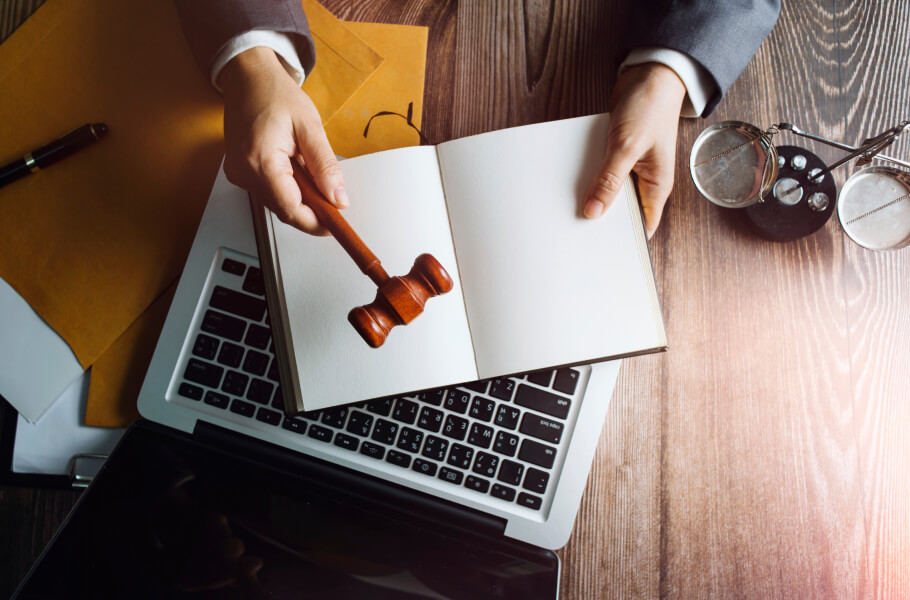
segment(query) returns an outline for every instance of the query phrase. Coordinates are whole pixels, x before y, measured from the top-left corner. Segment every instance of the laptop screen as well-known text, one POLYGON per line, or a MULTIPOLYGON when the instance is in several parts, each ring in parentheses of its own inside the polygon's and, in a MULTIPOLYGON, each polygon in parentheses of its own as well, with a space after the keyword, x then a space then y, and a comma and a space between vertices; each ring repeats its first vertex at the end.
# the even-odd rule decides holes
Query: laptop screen
POLYGON ((414 521, 367 499, 341 493, 290 472, 283 474, 195 442, 192 438, 148 424, 130 430, 18 591, 17 597, 240 598, 425 599, 556 598, 559 562, 554 554, 484 537, 443 524, 437 527, 416 515, 414 521))

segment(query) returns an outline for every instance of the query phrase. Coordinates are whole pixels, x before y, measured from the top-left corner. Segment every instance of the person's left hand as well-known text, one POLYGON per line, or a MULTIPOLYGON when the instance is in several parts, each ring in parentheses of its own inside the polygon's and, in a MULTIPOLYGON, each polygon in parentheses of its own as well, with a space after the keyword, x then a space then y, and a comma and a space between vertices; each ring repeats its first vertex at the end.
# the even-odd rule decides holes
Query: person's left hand
POLYGON ((630 172, 636 173, 648 238, 654 235, 660 221, 663 209, 673 185, 678 122, 686 89, 676 73, 664 65, 656 63, 646 63, 630 67, 622 73, 611 96, 612 109, 608 130, 604 163, 585 194, 583 211, 587 218, 599 218, 615 200, 630 172))

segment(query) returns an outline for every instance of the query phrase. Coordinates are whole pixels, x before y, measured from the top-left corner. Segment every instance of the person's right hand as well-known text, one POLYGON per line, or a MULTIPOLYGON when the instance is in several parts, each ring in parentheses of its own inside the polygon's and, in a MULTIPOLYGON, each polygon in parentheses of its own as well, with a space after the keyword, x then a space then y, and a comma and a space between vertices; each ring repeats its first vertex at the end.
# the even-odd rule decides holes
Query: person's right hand
POLYGON ((316 107, 283 67, 273 50, 257 46, 240 54, 222 68, 218 81, 223 91, 225 104, 224 127, 226 147, 225 174, 231 182, 249 191, 252 198, 272 210, 281 221, 308 233, 319 235, 327 234, 310 208, 302 203, 301 192, 294 179, 291 161, 296 160, 309 172, 322 194, 337 208, 346 208, 349 202, 344 186, 341 169, 329 144, 316 107))

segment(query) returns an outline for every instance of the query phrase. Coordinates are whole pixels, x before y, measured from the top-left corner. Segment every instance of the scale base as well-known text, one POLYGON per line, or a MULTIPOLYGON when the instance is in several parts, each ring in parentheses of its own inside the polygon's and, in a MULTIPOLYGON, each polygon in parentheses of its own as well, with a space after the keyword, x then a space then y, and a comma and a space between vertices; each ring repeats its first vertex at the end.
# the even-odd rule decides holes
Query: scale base
POLYGON ((771 193, 767 194, 764 201, 746 207, 745 212, 753 227, 762 237, 775 241, 789 241, 808 236, 823 227, 835 211, 837 190, 831 173, 826 173, 820 180, 808 183, 811 171, 827 167, 819 157, 805 149, 794 146, 778 146, 779 165, 778 176, 771 193), (796 182, 802 184, 802 188, 794 190, 796 182))

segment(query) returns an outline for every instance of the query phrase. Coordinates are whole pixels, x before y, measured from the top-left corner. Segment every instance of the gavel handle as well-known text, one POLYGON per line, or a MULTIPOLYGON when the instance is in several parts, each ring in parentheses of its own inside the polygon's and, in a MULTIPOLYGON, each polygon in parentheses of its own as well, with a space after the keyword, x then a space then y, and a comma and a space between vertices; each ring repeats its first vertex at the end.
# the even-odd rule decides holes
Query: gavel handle
POLYGON ((292 159, 291 163, 294 169, 294 176, 301 191, 303 202, 313 210, 321 225, 329 231, 351 257, 361 271, 365 274, 378 286, 390 278, 377 258, 333 205, 329 203, 318 189, 309 174, 305 172, 303 168, 292 159))

